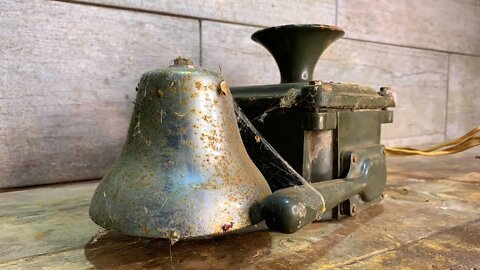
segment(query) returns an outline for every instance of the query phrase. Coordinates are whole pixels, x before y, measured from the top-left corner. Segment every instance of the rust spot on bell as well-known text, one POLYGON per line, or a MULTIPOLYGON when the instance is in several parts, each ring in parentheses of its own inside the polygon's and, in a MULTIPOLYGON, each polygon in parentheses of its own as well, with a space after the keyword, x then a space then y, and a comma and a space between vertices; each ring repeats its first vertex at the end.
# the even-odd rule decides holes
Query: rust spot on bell
POLYGON ((202 83, 200 81, 196 81, 194 84, 196 89, 199 90, 202 88, 202 83))
POLYGON ((227 232, 229 230, 233 228, 234 222, 229 222, 231 223, 227 223, 223 225, 222 224, 222 228, 223 232, 227 232))
POLYGON ((220 84, 219 90, 222 95, 226 96, 229 91, 229 87, 226 81, 221 81, 220 84))

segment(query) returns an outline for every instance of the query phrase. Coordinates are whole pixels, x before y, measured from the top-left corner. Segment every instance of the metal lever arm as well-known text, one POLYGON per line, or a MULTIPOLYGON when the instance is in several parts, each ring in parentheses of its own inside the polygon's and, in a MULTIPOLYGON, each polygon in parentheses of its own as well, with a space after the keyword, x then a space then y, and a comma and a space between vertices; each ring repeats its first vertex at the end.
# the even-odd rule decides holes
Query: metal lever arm
POLYGON ((343 156, 350 162, 350 168, 347 176, 343 179, 338 179, 314 183, 308 185, 296 186, 278 190, 264 200, 262 207, 262 214, 265 219, 267 225, 270 229, 286 233, 292 233, 297 231, 308 224, 320 218, 325 211, 333 208, 358 193, 364 201, 369 202, 379 197, 384 189, 386 182, 386 172, 385 157, 383 153, 383 146, 378 145, 370 147, 346 152, 343 156), (318 191, 322 196, 317 195, 318 191))

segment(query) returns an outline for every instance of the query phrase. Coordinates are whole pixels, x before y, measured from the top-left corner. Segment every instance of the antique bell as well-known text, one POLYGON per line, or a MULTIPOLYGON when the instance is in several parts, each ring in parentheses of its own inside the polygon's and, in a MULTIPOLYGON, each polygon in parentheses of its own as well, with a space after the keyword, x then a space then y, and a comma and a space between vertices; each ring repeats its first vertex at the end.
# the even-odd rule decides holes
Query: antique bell
POLYGON ((90 208, 90 216, 93 221, 104 228, 116 230, 128 235, 155 238, 166 238, 174 240, 216 235, 246 227, 259 221, 250 219, 250 208, 258 204, 271 193, 269 186, 260 172, 250 159, 242 143, 233 107, 233 100, 228 85, 219 74, 195 67, 189 59, 177 58, 172 66, 163 70, 155 70, 144 74, 137 88, 137 96, 126 142, 120 156, 110 170, 106 173, 94 194, 90 208))

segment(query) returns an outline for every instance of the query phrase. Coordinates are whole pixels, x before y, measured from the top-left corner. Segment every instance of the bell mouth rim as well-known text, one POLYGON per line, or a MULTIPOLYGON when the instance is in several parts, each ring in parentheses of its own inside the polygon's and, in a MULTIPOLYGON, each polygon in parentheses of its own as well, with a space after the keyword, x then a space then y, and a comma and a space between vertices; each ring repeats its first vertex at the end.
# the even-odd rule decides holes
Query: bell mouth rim
POLYGON ((345 35, 345 31, 341 28, 336 26, 321 24, 286 24, 288 25, 283 25, 271 27, 266 28, 259 30, 252 34, 251 39, 255 41, 259 39, 262 34, 269 32, 281 30, 302 30, 319 31, 323 31, 328 30, 334 32, 335 32, 341 37, 345 35))

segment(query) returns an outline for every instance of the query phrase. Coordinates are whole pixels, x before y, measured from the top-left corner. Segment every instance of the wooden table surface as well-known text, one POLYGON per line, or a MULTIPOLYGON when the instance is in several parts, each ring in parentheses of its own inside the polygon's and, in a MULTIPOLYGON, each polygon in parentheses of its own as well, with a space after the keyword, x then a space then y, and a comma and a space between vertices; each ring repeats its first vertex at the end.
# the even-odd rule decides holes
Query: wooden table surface
POLYGON ((0 192, 0 269, 240 269, 480 269, 480 159, 474 157, 480 151, 471 150, 457 155, 431 158, 415 157, 388 158, 389 174, 384 200, 380 203, 354 217, 339 220, 314 223, 294 234, 287 235, 268 231, 260 224, 253 232, 216 239, 180 242, 171 247, 166 240, 144 239, 129 237, 102 230, 88 218, 88 208, 92 194, 99 181, 93 181, 0 192))

